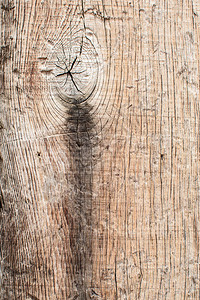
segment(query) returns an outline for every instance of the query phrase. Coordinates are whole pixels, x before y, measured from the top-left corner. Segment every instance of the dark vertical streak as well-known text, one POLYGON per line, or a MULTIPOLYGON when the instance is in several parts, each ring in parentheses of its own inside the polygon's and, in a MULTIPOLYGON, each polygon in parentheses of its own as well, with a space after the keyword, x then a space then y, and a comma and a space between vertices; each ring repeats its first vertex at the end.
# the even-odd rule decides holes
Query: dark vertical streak
POLYGON ((173 187, 172 189, 173 179, 173 145, 174 147, 173 142, 173 118, 171 118, 171 171, 170 186, 170 200, 172 197, 172 191, 173 187))
MULTIPOLYGON (((160 197, 161 203, 162 215, 163 217, 163 186, 162 165, 163 164, 162 159, 162 138, 160 138, 160 197)), ((163 115, 163 80, 161 75, 161 99, 160 116, 160 137, 162 137, 162 131, 163 115)))
POLYGON ((85 18, 84 8, 84 4, 83 0, 81 0, 82 11, 83 21, 84 29, 86 29, 85 18))
POLYGON ((1 186, 0 187, 0 212, 2 208, 3 208, 4 204, 5 203, 3 194, 1 186))
POLYGON ((73 269, 75 282, 79 295, 80 299, 86 299, 90 282, 91 261, 92 251, 92 197, 93 175, 93 157, 94 145, 92 141, 92 137, 94 130, 94 124, 90 115, 90 106, 86 104, 82 105, 73 105, 68 111, 68 116, 66 122, 66 128, 68 135, 67 144, 70 154, 70 159, 69 182, 72 188, 72 190, 69 201, 71 201, 70 205, 67 203, 63 203, 65 210, 65 216, 68 223, 70 234, 70 244, 73 257, 73 269))
POLYGON ((117 279, 117 266, 116 255, 115 258, 115 299, 118 299, 118 294, 117 279))

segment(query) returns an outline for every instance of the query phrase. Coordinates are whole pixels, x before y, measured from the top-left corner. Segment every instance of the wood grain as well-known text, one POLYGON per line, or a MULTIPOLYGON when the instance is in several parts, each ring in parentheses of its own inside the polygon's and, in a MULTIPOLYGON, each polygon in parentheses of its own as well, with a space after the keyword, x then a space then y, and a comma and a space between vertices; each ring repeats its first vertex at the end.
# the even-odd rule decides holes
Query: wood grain
POLYGON ((199 190, 199 111, 199 29, 200 1, 171 1, 73 0, 26 0, 10 2, 3 0, 1 7, 1 50, 0 54, 1 74, 1 112, 0 116, 1 152, 0 159, 1 257, 1 299, 130 299, 200 299, 199 252, 199 190), (76 58, 80 60, 79 67, 75 64, 71 67, 76 58), (63 59, 62 46, 66 52, 63 59), (59 75, 58 68, 65 74, 59 75))

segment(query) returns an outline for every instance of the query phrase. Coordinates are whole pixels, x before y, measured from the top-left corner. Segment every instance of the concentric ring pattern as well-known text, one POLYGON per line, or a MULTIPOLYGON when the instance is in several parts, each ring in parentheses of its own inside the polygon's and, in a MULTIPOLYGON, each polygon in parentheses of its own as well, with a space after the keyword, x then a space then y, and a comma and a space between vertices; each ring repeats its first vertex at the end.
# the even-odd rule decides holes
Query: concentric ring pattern
POLYGON ((85 102, 90 97, 91 97, 97 85, 99 77, 100 65, 99 56, 94 44, 95 36, 91 31, 80 30, 73 33, 73 36, 67 35, 61 38, 55 45, 47 61, 47 68, 51 70, 49 78, 51 89, 51 93, 54 99, 60 100, 65 103, 70 104, 79 104, 85 102))

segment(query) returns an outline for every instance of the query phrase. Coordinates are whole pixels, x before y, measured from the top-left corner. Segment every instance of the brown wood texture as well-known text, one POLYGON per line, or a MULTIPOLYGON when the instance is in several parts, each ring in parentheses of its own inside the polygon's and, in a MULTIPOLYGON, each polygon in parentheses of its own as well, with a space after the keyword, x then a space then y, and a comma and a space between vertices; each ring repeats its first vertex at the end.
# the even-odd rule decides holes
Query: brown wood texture
POLYGON ((3 0, 1 7, 1 50, 0 54, 1 74, 1 114, 0 118, 1 150, 0 162, 1 210, 1 299, 51 299, 107 299, 200 299, 199 239, 200 229, 199 143, 200 117, 199 95, 200 83, 199 74, 200 4, 198 0, 127 1, 117 0, 23 0, 10 2, 3 0))

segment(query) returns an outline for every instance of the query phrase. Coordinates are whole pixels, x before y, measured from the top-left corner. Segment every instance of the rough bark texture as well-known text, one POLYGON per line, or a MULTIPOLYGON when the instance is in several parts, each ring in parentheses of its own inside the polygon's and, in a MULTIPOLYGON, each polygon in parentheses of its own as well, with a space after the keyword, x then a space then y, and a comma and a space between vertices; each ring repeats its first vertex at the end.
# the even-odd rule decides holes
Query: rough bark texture
POLYGON ((115 0, 24 0, 10 2, 3 0, 1 7, 1 50, 0 54, 1 114, 0 118, 1 150, 0 160, 1 252, 1 299, 60 299, 200 299, 199 231, 200 227, 199 142, 200 123, 199 88, 199 46, 200 4, 198 0, 129 1, 115 0))

